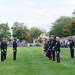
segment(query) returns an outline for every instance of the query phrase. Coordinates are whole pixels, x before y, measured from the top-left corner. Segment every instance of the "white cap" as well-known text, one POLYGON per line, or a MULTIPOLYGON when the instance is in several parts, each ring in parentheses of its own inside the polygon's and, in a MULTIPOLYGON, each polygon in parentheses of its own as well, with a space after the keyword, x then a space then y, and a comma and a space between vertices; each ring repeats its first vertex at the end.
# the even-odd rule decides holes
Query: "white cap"
POLYGON ((60 37, 55 37, 58 39, 60 39, 60 37))

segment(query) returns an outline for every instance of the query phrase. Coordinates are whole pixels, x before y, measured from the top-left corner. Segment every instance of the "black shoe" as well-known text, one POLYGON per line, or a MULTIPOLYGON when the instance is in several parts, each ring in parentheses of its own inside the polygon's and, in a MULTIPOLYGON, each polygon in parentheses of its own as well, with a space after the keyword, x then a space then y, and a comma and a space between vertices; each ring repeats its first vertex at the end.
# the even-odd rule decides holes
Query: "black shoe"
POLYGON ((55 59, 52 60, 55 61, 55 59))

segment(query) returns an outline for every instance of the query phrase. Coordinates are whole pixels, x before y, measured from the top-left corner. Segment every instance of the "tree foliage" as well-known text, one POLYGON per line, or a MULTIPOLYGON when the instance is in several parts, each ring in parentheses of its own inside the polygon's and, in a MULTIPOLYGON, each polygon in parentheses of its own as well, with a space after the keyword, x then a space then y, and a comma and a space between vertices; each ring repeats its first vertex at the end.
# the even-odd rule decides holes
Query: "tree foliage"
POLYGON ((15 22, 12 27, 13 35, 13 37, 16 37, 21 40, 28 40, 26 41, 31 40, 31 42, 33 38, 35 39, 39 38, 37 37, 42 33, 42 29, 41 31, 40 29, 36 27, 31 27, 33 28, 29 29, 23 24, 25 23, 21 23, 15 22))
POLYGON ((67 24, 69 25, 65 25, 62 29, 62 32, 63 36, 67 36, 71 35, 71 30, 70 32, 71 24, 67 24))
POLYGON ((65 31, 67 33, 68 31, 68 34, 65 34, 65 35, 69 35, 70 34, 69 31, 70 30, 64 30, 63 27, 67 28, 65 26, 71 23, 72 19, 71 17, 62 16, 58 19, 53 23, 52 22, 53 25, 51 31, 49 32, 50 36, 52 33, 53 35, 63 37, 64 36, 65 31), (62 32, 62 30, 63 30, 63 31, 62 32))
POLYGON ((29 38, 29 29, 23 24, 25 23, 21 23, 15 22, 12 27, 13 35, 13 37, 16 37, 21 40, 28 40, 29 38))
POLYGON ((0 40, 4 37, 8 38, 9 40, 11 36, 11 32, 10 34, 8 23, 4 24, 6 23, 2 23, 1 25, 0 23, 0 40))
POLYGON ((66 36, 75 35, 75 20, 72 21, 72 22, 62 28, 63 35, 66 36))
POLYGON ((32 27, 30 30, 30 37, 36 39, 39 37, 42 32, 42 30, 40 30, 40 29, 36 27, 32 27))

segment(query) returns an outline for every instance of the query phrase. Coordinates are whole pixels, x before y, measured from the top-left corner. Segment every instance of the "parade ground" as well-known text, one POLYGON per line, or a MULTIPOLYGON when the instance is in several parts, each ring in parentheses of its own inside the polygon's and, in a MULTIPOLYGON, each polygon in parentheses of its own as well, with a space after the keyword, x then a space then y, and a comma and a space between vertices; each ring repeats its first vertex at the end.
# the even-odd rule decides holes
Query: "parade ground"
POLYGON ((0 61, 0 75, 75 75, 75 57, 74 59, 70 58, 70 54, 69 51, 70 53, 69 49, 63 48, 62 47, 60 55, 61 59, 60 63, 56 63, 56 61, 49 60, 48 58, 44 56, 42 52, 41 47, 18 47, 17 54, 17 60, 15 61, 11 58, 13 58, 13 54, 12 47, 9 47, 8 50, 7 59, 3 62, 0 61))

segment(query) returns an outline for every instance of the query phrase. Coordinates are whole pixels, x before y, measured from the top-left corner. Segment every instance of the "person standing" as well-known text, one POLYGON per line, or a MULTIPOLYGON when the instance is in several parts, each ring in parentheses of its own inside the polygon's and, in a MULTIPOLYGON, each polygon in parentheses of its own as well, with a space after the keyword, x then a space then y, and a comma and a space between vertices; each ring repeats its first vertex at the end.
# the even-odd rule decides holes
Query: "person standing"
POLYGON ((14 39, 13 46, 13 60, 16 60, 17 50, 17 39, 14 39))
POLYGON ((52 42, 51 44, 52 38, 50 36, 50 41, 49 45, 50 51, 50 60, 52 60, 52 42))
POLYGON ((7 38, 5 38, 4 47, 4 59, 6 59, 7 51, 7 38))
POLYGON ((48 48, 48 42, 46 38, 45 40, 44 47, 45 55, 46 57, 46 52, 48 48))
POLYGON ((55 49, 56 53, 56 62, 59 63, 60 63, 60 38, 58 37, 56 37, 55 49))
POLYGON ((42 51, 45 57, 45 51, 44 46, 45 42, 46 41, 42 40, 42 51))
POLYGON ((1 44, 1 61, 4 61, 4 50, 5 42, 3 41, 5 41, 3 37, 1 44))
POLYGON ((55 60, 55 42, 56 42, 54 38, 54 35, 51 35, 51 48, 50 48, 52 51, 52 58, 54 62, 55 60))
POLYGON ((46 55, 50 60, 50 38, 47 42, 46 47, 46 55))
POLYGON ((70 45, 68 46, 70 46, 70 50, 71 58, 74 58, 74 42, 72 37, 69 38, 70 45))
POLYGON ((51 38, 50 38, 48 43, 48 47, 47 54, 49 59, 52 60, 52 49, 51 38))

